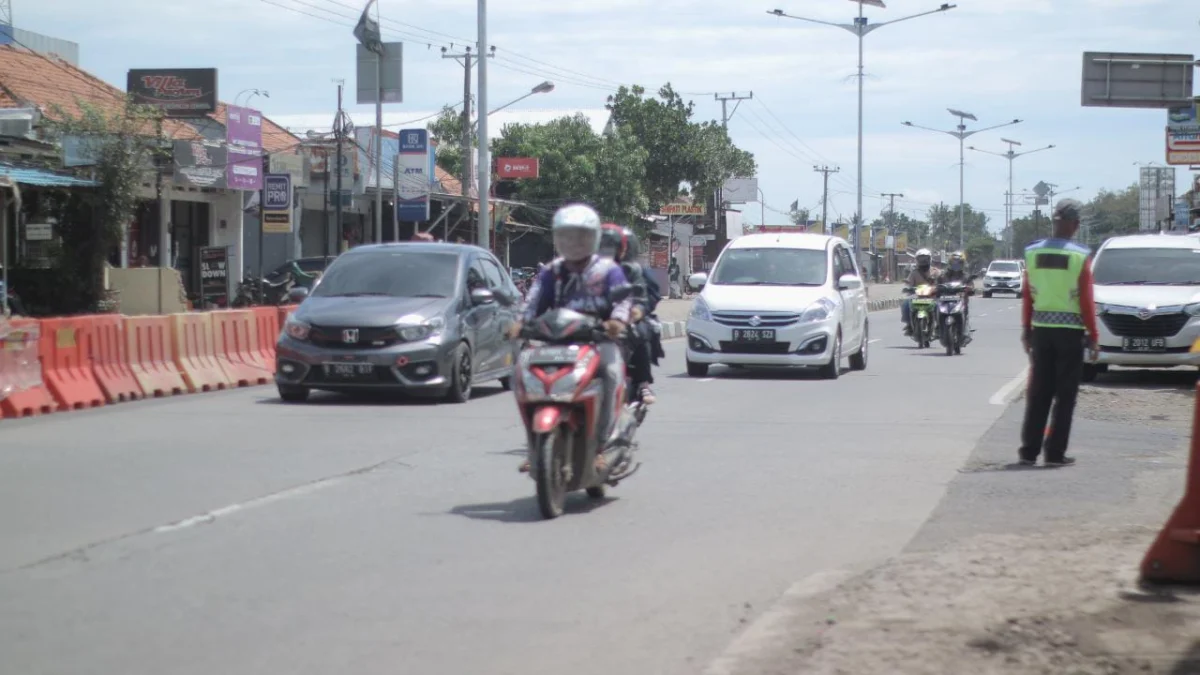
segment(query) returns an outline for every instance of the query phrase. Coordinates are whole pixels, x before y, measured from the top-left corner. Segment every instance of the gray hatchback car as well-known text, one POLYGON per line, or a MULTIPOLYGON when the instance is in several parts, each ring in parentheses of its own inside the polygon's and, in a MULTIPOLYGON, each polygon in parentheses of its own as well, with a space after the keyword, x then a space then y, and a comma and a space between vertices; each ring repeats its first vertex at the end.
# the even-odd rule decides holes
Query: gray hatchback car
POLYGON ((417 242, 361 246, 339 256, 283 326, 277 347, 275 380, 281 399, 295 403, 306 400, 311 390, 346 392, 369 390, 403 390, 440 396, 454 402, 467 402, 474 384, 498 379, 504 388, 509 388, 519 343, 508 338, 509 328, 518 317, 520 296, 511 279, 494 256, 482 248, 468 245, 417 242))

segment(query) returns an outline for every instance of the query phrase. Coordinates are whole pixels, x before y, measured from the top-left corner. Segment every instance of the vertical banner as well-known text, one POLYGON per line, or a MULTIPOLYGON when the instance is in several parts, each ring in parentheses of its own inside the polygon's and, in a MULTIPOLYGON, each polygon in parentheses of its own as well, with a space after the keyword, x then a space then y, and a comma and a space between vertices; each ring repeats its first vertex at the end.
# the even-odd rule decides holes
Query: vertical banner
POLYGON ((430 218, 430 196, 431 176, 428 171, 430 164, 430 147, 427 129, 406 129, 399 132, 400 141, 397 165, 396 207, 399 220, 411 222, 427 222, 430 218))
POLYGON ((228 307, 229 281, 228 258, 229 252, 227 247, 201 247, 199 251, 200 284, 201 306, 205 308, 212 306, 220 308, 228 307))
POLYGON ((895 235, 895 247, 898 252, 906 252, 909 246, 908 241, 908 233, 899 233, 895 235))
POLYGON ((292 203, 293 192, 290 174, 266 174, 263 183, 262 233, 291 233, 293 212, 292 203))
POLYGON ((887 244, 888 236, 886 230, 878 230, 874 236, 874 245, 876 252, 881 252, 887 249, 887 244))
POLYGON ((262 178, 263 170, 262 147, 262 117, 260 111, 234 106, 226 106, 226 135, 227 153, 226 182, 229 189, 256 191, 263 189, 262 178))

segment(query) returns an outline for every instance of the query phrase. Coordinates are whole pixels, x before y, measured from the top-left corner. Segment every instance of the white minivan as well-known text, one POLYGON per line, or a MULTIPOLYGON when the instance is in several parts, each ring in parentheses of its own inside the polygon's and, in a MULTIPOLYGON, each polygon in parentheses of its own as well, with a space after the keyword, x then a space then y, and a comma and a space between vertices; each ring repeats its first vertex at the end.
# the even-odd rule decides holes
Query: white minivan
POLYGON ((1149 367, 1200 366, 1200 353, 1192 353, 1191 348, 1200 336, 1200 237, 1193 235, 1174 235, 1153 234, 1111 237, 1099 248, 1092 265, 1096 309, 1098 314, 1099 350, 1096 363, 1084 365, 1084 381, 1090 381, 1110 366, 1149 367))
POLYGON ((689 376, 705 377, 711 365, 748 366, 802 366, 818 368, 823 376, 832 380, 840 375, 842 359, 848 358, 852 370, 863 370, 867 367, 869 338, 867 292, 846 240, 821 234, 761 233, 739 237, 723 250, 710 274, 698 273, 689 277, 689 285, 703 289, 694 301, 686 327, 687 340, 686 363, 689 376))

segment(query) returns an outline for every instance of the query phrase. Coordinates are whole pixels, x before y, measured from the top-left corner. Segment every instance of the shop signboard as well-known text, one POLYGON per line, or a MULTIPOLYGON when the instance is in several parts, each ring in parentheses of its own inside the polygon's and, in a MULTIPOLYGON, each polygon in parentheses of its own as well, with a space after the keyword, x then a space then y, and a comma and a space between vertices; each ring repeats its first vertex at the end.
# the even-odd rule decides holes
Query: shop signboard
POLYGON ((202 118, 216 112, 218 99, 217 82, 217 68, 183 69, 159 69, 130 69, 127 76, 127 91, 135 104, 158 107, 168 118, 202 118))
POLYGON ((665 205, 660 208, 660 215, 669 216, 702 216, 706 214, 706 206, 703 204, 670 203, 665 205))
POLYGON ((224 144, 212 141, 194 141, 176 140, 173 144, 174 183, 195 187, 223 189, 227 187, 226 172, 228 152, 224 144))
POLYGON ((262 155, 262 112, 253 109, 234 106, 226 106, 226 136, 228 159, 226 181, 230 189, 253 191, 262 189, 263 160, 262 155))
POLYGON ((268 174, 264 179, 262 210, 262 229, 264 233, 292 233, 292 223, 293 209, 292 200, 293 194, 290 174, 268 174))
POLYGON ((903 232, 895 235, 895 247, 897 251, 901 251, 903 252, 908 250, 908 234, 903 232))
POLYGON ((227 307, 229 290, 228 247, 201 247, 199 251, 200 285, 200 292, 203 306, 227 307))
POLYGON ((540 166, 538 158, 527 158, 505 157, 496 159, 496 173, 498 178, 505 179, 535 179, 539 177, 540 166))
POLYGON ((406 129, 399 132, 400 141, 397 161, 396 218, 401 221, 412 222, 424 222, 430 219, 430 199, 431 177, 427 170, 430 165, 429 154, 431 149, 428 131, 424 129, 406 129))

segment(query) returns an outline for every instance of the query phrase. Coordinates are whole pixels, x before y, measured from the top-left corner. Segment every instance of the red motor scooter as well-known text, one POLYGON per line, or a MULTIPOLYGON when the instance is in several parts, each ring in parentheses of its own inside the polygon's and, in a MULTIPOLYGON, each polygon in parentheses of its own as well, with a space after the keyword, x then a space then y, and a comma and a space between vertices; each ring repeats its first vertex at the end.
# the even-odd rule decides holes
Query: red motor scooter
POLYGON ((603 498, 607 486, 614 486, 634 473, 641 465, 632 463, 636 447, 634 436, 646 413, 646 407, 639 400, 626 404, 627 381, 620 382, 614 400, 612 431, 599 429, 599 406, 604 405, 599 344, 609 340, 599 320, 568 309, 554 309, 522 328, 522 336, 531 342, 519 355, 514 382, 514 393, 527 433, 529 471, 536 484, 539 508, 544 518, 551 519, 562 514, 567 492, 584 489, 591 498, 603 498), (603 453, 608 469, 596 471, 596 460, 603 453))

